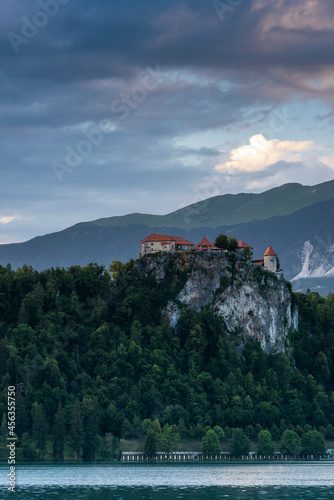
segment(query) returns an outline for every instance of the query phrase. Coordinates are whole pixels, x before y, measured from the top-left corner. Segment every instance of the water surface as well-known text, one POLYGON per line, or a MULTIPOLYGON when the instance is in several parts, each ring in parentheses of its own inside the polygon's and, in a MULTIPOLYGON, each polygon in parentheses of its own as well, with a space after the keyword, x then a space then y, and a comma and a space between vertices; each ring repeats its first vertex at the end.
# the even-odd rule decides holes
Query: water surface
POLYGON ((14 498, 18 500, 110 500, 156 500, 179 499, 188 500, 253 499, 274 499, 278 500, 297 499, 334 499, 334 462, 329 462, 290 463, 205 464, 127 464, 43 465, 17 465, 17 486, 15 494, 7 491, 5 484, 8 466, 0 466, 0 472, 5 481, 1 481, 0 496, 5 499, 14 498))

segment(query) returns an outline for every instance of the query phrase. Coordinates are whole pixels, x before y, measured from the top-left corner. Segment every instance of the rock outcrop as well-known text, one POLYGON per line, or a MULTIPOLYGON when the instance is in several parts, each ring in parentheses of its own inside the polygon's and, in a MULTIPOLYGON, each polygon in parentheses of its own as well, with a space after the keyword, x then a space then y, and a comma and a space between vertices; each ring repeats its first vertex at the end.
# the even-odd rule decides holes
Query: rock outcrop
POLYGON ((272 273, 255 266, 236 253, 200 253, 187 252, 179 254, 159 254, 145 256, 136 262, 136 268, 139 272, 147 275, 152 274, 158 282, 164 279, 169 271, 175 272, 175 280, 180 271, 186 274, 185 283, 175 299, 168 302, 165 313, 172 326, 176 327, 182 307, 190 307, 198 311, 204 306, 208 306, 218 315, 222 318, 231 334, 237 333, 245 338, 249 337, 259 340, 263 349, 268 352, 283 352, 288 348, 288 332, 298 328, 298 311, 293 306, 291 287, 284 279, 282 275, 272 273))

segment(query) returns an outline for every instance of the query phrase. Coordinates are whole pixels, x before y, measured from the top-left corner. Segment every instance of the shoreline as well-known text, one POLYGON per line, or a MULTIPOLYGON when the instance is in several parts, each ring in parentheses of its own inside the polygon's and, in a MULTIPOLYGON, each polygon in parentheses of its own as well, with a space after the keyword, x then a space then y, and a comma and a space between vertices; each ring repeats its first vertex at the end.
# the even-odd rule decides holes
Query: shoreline
MULTIPOLYGON (((32 462, 24 461, 17 461, 15 465, 18 466, 24 465, 35 466, 64 466, 115 465, 143 465, 147 464, 156 465, 164 464, 173 465, 193 465, 224 464, 265 464, 288 463, 292 464, 301 463, 308 463, 323 462, 334 463, 334 458, 296 458, 292 457, 284 458, 265 458, 249 459, 245 458, 213 459, 188 460, 162 459, 122 460, 107 461, 97 460, 89 462, 77 461, 78 462, 68 461, 59 462, 49 461, 36 461, 32 462)), ((7 462, 0 461, 0 467, 9 465, 7 462)))

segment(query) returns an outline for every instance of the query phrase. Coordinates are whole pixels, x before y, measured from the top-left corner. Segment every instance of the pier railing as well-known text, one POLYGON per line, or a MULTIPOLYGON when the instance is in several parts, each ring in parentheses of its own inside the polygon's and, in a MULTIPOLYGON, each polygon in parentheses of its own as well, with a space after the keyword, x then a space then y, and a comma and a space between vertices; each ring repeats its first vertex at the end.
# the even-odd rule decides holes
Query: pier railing
POLYGON ((294 456, 282 454, 275 454, 271 456, 262 455, 252 452, 248 455, 231 455, 227 452, 222 452, 221 454, 210 457, 206 456, 199 452, 174 452, 168 454, 164 452, 158 452, 152 457, 146 458, 143 452, 122 452, 121 459, 122 462, 182 462, 211 461, 223 462, 244 461, 248 462, 259 461, 257 462, 266 461, 270 461, 274 462, 279 461, 286 461, 290 460, 294 461, 298 460, 299 461, 327 459, 331 458, 331 454, 319 455, 302 455, 294 456))

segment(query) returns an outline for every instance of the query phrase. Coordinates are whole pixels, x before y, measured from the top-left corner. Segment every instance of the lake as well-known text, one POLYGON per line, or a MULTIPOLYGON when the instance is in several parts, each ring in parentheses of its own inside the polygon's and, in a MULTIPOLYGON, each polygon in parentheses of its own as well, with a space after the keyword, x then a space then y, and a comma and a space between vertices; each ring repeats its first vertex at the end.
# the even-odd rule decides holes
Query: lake
POLYGON ((0 466, 1 481, 0 497, 5 499, 14 498, 18 500, 135 500, 179 500, 262 499, 288 500, 293 499, 334 499, 334 462, 291 462, 286 463, 188 464, 124 464, 36 465, 18 465, 16 471, 17 487, 14 495, 3 486, 7 480, 8 466, 4 465, 0 466))

